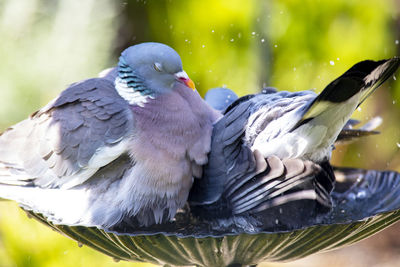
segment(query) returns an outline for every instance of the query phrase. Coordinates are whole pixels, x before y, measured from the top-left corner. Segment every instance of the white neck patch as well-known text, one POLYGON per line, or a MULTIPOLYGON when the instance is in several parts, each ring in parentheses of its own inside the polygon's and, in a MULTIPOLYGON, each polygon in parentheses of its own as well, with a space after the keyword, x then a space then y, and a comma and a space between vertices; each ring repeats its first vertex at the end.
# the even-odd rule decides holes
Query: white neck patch
POLYGON ((115 87, 119 95, 123 98, 131 105, 137 105, 144 108, 144 104, 148 102, 148 98, 153 99, 154 99, 154 97, 150 95, 143 95, 143 94, 139 92, 134 90, 134 88, 129 86, 126 81, 122 79, 118 76, 115 80, 115 87))

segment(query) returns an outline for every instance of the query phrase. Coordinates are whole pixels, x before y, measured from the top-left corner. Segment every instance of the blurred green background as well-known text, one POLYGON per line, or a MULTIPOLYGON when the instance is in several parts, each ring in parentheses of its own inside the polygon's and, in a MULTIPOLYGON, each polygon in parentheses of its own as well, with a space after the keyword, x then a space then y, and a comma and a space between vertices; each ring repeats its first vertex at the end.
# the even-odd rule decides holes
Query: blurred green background
MULTIPOLYGON (((128 46, 145 41, 163 42, 175 48, 182 57, 185 70, 196 83, 198 90, 204 95, 208 88, 226 86, 236 91, 240 95, 256 92, 267 85, 290 91, 310 89, 321 90, 332 80, 359 60, 388 58, 400 53, 400 2, 393 0, 351 0, 343 1, 321 0, 251 1, 227 0, 219 1, 205 0, 133 1, 89 0, 81 1, 59 0, 0 0, 0 131, 24 118, 47 103, 71 83, 86 78, 96 76, 102 69, 115 65, 120 52, 128 46)), ((88 248, 79 248, 76 243, 27 218, 15 203, 1 201, 0 206, 0 267, 27 266, 146 266, 142 264, 115 262, 110 258, 88 248)), ((400 170, 400 82, 394 77, 355 112, 354 118, 365 120, 378 115, 385 120, 380 127, 381 135, 368 138, 349 146, 339 146, 334 155, 333 162, 338 165, 382 169, 400 170)), ((288 264, 272 264, 272 266, 382 266, 396 266, 400 260, 400 242, 393 236, 400 234, 400 226, 395 226, 357 245, 329 253, 312 256, 304 260, 288 264)))

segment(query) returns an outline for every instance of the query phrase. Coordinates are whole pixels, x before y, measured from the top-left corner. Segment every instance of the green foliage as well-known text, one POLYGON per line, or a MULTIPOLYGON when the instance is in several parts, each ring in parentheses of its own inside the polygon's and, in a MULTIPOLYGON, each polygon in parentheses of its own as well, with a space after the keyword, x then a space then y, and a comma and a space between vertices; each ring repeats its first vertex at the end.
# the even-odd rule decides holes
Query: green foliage
POLYGON ((250 33, 254 32, 253 21, 253 15, 255 11, 255 1, 247 1, 245 5, 241 0, 227 1, 215 1, 211 0, 199 1, 191 1, 179 0, 177 1, 168 1, 161 5, 156 1, 150 2, 148 7, 150 27, 155 39, 173 45, 181 54, 186 71, 191 75, 201 93, 205 93, 210 88, 214 87, 227 86, 243 94, 247 94, 258 90, 256 62, 259 60, 254 50, 254 44, 261 41, 250 33))
POLYGON ((316 1, 275 1, 270 5, 269 14, 270 18, 266 22, 267 26, 265 31, 274 47, 272 54, 273 68, 272 83, 280 88, 300 90, 315 88, 319 91, 328 83, 347 69, 356 62, 367 59, 379 59, 393 56, 395 52, 395 42, 393 32, 389 29, 390 24, 394 24, 394 5, 389 1, 327 1, 316 1))
POLYGON ((112 22, 116 15, 112 5, 107 0, 95 1, 46 1, 42 0, 26 1, 2 0, 0 12, 0 34, 1 38, 0 47, 1 62, 0 67, 0 98, 2 102, 0 106, 0 128, 22 119, 57 95, 64 88, 71 83, 95 75, 104 67, 115 32, 112 27, 112 22))
MULTIPOLYGON (((318 92, 333 79, 360 60, 387 58, 397 54, 399 50, 399 39, 397 7, 392 0, 302 1, 289 0, 261 1, 220 0, 118 1, 97 0, 80 1, 18 0, 0 0, 0 7, 0 102, 0 130, 17 122, 47 103, 69 84, 84 78, 96 76, 101 70, 115 64, 119 52, 127 46, 144 41, 157 41, 166 43, 174 47, 182 57, 185 69, 195 82, 199 91, 204 94, 208 88, 226 85, 242 95, 259 91, 263 85, 275 86, 283 90, 302 90, 315 88, 318 92)), ((76 243, 27 218, 13 204, 0 202, 0 266, 108 266, 113 264, 111 259, 92 250, 78 247, 76 243)), ((338 164, 374 168, 388 168, 400 171, 399 147, 395 144, 400 142, 400 82, 391 81, 387 86, 381 89, 355 113, 355 117, 364 120, 378 114, 383 117, 384 123, 381 127, 382 135, 366 139, 349 147, 338 147, 333 161, 338 164), (353 149, 356 153, 346 153, 353 149)))
POLYGON ((32 219, 27 219, 27 215, 14 203, 1 201, 0 206, 1 213, 0 220, 0 267, 42 267, 61 266, 65 267, 88 266, 94 266, 98 267, 105 266, 116 266, 120 267, 129 266, 138 266, 145 267, 154 265, 138 263, 136 265, 128 262, 120 262, 117 264, 113 259, 85 246, 81 247, 76 242, 65 237, 36 221, 32 219))

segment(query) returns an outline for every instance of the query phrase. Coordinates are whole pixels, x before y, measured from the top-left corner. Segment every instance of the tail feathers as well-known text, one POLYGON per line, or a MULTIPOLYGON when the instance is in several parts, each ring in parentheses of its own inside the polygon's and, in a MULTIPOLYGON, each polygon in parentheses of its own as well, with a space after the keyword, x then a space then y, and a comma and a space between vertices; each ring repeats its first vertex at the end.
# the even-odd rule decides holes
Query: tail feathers
MULTIPOLYGON (((364 61, 357 64, 338 78, 332 82, 310 103, 300 119, 291 129, 289 136, 293 135, 302 142, 293 143, 299 145, 295 148, 303 149, 296 155, 301 155, 304 159, 308 159, 317 162, 322 162, 330 159, 333 145, 348 120, 358 105, 364 101, 366 97, 370 94, 389 77, 396 71, 400 63, 400 58, 393 58, 393 59, 378 61, 364 61)), ((348 131, 347 136, 361 134, 365 134, 360 131, 356 132, 348 131)))
POLYGON ((379 134, 379 131, 374 130, 382 123, 382 118, 380 117, 374 117, 374 118, 370 120, 361 127, 357 128, 353 128, 353 126, 359 123, 359 121, 351 120, 348 121, 339 134, 335 142, 335 144, 351 143, 352 142, 362 137, 379 134))
MULTIPOLYGON (((379 62, 369 61, 368 63, 364 63, 364 65, 371 65, 369 66, 364 66, 368 69, 363 73, 368 73, 369 68, 374 68, 374 70, 369 74, 363 78, 365 85, 362 89, 363 93, 358 105, 359 105, 371 94, 381 85, 389 78, 393 76, 400 64, 400 58, 396 57, 387 60, 377 61, 379 62)), ((357 64, 363 65, 362 62, 357 64)), ((353 68, 357 66, 356 64, 353 68)), ((362 66, 359 67, 362 68, 362 66)))
POLYGON ((337 116, 341 109, 344 109, 340 106, 343 104, 347 106, 350 105, 346 113, 341 116, 345 117, 344 121, 347 121, 347 119, 358 106, 385 81, 395 73, 400 64, 400 59, 396 57, 388 60, 374 61, 368 60, 360 62, 356 64, 341 76, 329 84, 317 97, 311 104, 299 122, 295 126, 292 131, 311 120, 313 120, 328 112, 332 114, 330 117, 337 116))

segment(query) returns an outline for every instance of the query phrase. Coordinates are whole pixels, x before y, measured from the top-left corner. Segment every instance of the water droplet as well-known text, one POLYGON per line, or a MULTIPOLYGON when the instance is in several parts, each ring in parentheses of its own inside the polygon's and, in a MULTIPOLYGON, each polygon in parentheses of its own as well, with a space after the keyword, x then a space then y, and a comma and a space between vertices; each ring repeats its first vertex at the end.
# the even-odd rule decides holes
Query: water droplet
POLYGON ((275 44, 274 47, 277 48, 278 46, 279 45, 275 44))
POLYGON ((394 100, 391 102, 394 104, 396 104, 396 101, 394 100))
POLYGON ((331 66, 335 65, 334 61, 331 60, 329 63, 331 64, 329 65, 333 65, 331 66))
POLYGON ((279 220, 277 218, 275 221, 275 224, 279 224, 279 220))
POLYGON ((367 194, 366 194, 365 190, 362 190, 357 193, 357 198, 362 199, 364 199, 365 198, 367 194))
POLYGON ((234 42, 234 38, 233 38, 229 40, 231 41, 229 42, 234 42))
POLYGON ((256 33, 257 32, 254 32, 250 33, 254 36, 256 33))
POLYGON ((399 44, 399 40, 395 40, 395 44, 398 45, 399 44))
POLYGON ((361 108, 361 107, 358 107, 357 109, 360 113, 362 109, 361 108))
POLYGON ((396 144, 399 149, 400 147, 400 143, 398 141, 396 144))
POLYGON ((347 198, 351 200, 355 200, 356 199, 356 195, 355 194, 351 192, 351 193, 348 194, 347 198))
POLYGON ((296 67, 295 68, 294 66, 293 71, 296 71, 296 67))
POLYGON ((261 39, 261 42, 264 43, 265 41, 265 39, 261 39))
POLYGON ((345 210, 343 209, 339 211, 342 213, 345 213, 345 210))
POLYGON ((79 248, 83 247, 83 244, 80 242, 78 242, 78 246, 79 248))
POLYGON ((396 76, 394 75, 393 74, 393 79, 396 80, 396 76))
POLYGON ((210 31, 213 33, 216 31, 212 30, 210 31))
POLYGON ((337 61, 339 61, 340 60, 338 56, 337 61))
POLYGON ((282 214, 283 214, 283 212, 282 208, 279 208, 279 213, 282 214))
POLYGON ((205 45, 203 43, 202 48, 205 48, 205 45))

